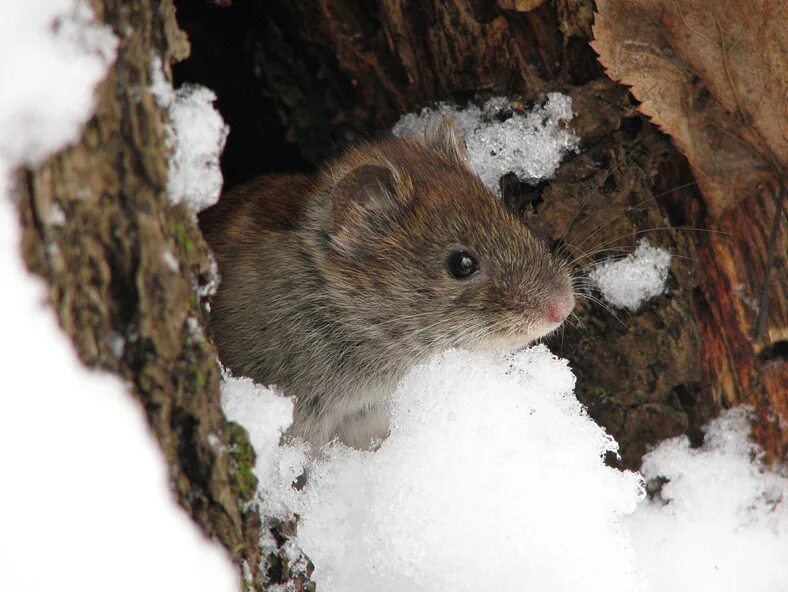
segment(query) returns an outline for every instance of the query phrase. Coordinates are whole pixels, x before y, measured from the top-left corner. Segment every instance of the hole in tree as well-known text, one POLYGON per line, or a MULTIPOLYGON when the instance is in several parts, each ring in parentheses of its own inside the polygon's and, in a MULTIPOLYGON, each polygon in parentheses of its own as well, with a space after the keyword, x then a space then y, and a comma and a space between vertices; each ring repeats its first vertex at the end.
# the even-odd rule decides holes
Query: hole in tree
POLYGON ((286 130, 277 114, 275 105, 265 94, 265 89, 254 73, 261 67, 257 62, 257 40, 261 34, 258 28, 265 18, 265 3, 243 0, 236 0, 229 6, 219 6, 205 2, 182 1, 176 1, 178 24, 187 33, 191 46, 191 54, 187 59, 173 66, 175 86, 185 83, 201 84, 213 90, 217 96, 216 106, 230 129, 221 164, 226 189, 264 173, 306 170, 309 166, 297 147, 286 139, 286 130))
POLYGON ((781 340, 773 343, 762 350, 758 356, 761 361, 765 363, 772 362, 784 362, 788 361, 788 340, 781 340))

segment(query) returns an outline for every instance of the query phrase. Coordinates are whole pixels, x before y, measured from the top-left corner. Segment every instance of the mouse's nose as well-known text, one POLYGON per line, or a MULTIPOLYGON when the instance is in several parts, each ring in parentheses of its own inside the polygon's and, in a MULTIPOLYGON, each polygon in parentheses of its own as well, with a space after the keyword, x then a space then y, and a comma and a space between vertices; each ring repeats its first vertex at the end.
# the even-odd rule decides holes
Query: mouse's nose
POLYGON ((545 314, 548 320, 553 323, 560 323, 568 317, 575 305, 574 297, 572 293, 567 291, 552 298, 548 303, 545 310, 545 314))

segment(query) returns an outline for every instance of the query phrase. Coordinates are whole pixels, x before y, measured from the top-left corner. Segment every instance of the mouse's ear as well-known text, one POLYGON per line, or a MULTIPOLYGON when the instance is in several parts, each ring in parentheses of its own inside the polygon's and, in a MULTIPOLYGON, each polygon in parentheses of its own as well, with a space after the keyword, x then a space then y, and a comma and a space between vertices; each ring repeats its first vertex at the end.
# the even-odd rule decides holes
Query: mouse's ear
POLYGON ((340 196, 358 207, 367 210, 384 210, 393 204, 397 197, 397 180, 396 173, 390 166, 380 165, 364 164, 353 169, 342 178, 338 187, 340 196))
POLYGON ((455 118, 445 118, 439 122, 431 123, 425 132, 424 141, 424 146, 429 149, 439 152, 448 158, 453 162, 463 165, 467 164, 467 150, 466 145, 458 129, 455 118))
POLYGON ((357 232, 360 227, 367 227, 378 233, 383 232, 398 220, 406 204, 411 189, 409 180, 389 163, 380 164, 361 164, 349 170, 337 182, 332 191, 329 231, 333 236, 346 232, 357 232))

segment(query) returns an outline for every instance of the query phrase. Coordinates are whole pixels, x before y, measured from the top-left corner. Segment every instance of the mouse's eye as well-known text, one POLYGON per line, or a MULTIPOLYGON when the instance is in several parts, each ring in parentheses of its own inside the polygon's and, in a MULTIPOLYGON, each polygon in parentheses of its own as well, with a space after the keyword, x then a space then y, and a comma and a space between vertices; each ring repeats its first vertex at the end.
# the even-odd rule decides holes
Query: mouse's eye
POLYGON ((469 277, 479 270, 478 262, 474 256, 466 251, 458 251, 450 255, 447 260, 447 266, 450 274, 454 277, 459 279, 469 277))

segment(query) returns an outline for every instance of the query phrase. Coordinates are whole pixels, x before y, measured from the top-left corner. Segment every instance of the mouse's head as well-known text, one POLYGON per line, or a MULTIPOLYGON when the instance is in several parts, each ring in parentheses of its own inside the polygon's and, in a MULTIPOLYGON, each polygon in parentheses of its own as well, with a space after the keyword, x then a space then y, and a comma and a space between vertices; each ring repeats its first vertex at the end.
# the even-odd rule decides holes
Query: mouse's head
POLYGON ((465 149, 451 120, 430 131, 422 142, 400 139, 360 147, 344 156, 325 174, 310 213, 308 230, 331 303, 353 331, 405 358, 418 359, 449 347, 513 347, 524 345, 555 330, 573 309, 574 300, 568 266, 558 259, 516 219, 467 167, 465 149))

